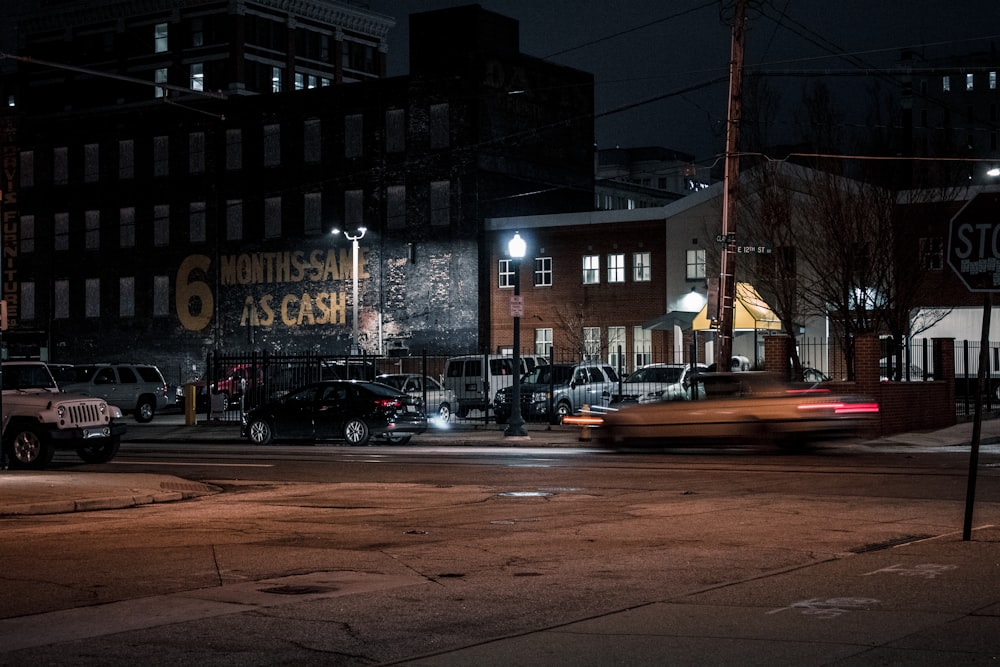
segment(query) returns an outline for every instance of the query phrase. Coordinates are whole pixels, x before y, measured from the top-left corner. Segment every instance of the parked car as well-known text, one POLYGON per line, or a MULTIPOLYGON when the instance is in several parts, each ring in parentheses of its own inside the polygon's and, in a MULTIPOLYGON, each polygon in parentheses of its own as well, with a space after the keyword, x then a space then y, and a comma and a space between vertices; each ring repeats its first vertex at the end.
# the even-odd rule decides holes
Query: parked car
POLYGON ((704 443, 729 444, 744 442, 799 446, 818 439, 853 436, 869 427, 878 412, 878 404, 866 397, 835 393, 828 388, 786 383, 769 374, 751 371, 743 373, 705 374, 696 378, 705 396, 704 400, 649 403, 627 407, 605 414, 597 432, 600 440, 609 447, 627 447, 637 445, 699 444, 704 443))
MULTIPOLYGON (((472 409, 485 410, 492 405, 499 390, 512 384, 515 369, 513 356, 507 355, 464 355, 450 358, 446 361, 444 373, 444 386, 454 392, 458 400, 458 417, 465 418, 472 409)), ((520 361, 519 371, 522 375, 548 363, 547 358, 537 355, 519 355, 520 361)))
POLYGON ((615 389, 611 401, 612 406, 670 400, 691 400, 691 390, 692 368, 698 373, 707 372, 707 365, 698 362, 692 367, 692 364, 651 364, 634 371, 615 389))
POLYGON ((133 414, 136 421, 142 423, 150 422, 158 411, 175 401, 174 395, 168 395, 168 386, 157 366, 143 364, 110 363, 74 365, 72 381, 65 382, 60 385, 65 391, 101 398, 125 412, 133 414))
POLYGON ((441 422, 447 423, 451 420, 452 411, 457 405, 457 399, 454 392, 444 387, 435 379, 417 374, 384 374, 376 377, 375 381, 392 387, 424 402, 426 407, 425 414, 429 417, 433 415, 441 422))
POLYGON ((214 382, 210 388, 211 396, 201 396, 202 408, 208 409, 209 401, 215 401, 219 411, 224 412, 234 407, 245 394, 263 385, 264 379, 264 369, 263 365, 237 364, 226 369, 222 377, 214 382))
POLYGON ((906 365, 900 365, 894 357, 887 357, 880 360, 880 377, 881 381, 929 381, 933 380, 933 374, 927 373, 919 366, 911 364, 907 367, 906 365))
MULTIPOLYGON (((596 362, 584 362, 579 364, 559 364, 540 366, 523 376, 521 382, 521 411, 523 419, 558 418, 573 414, 585 405, 604 407, 610 404, 612 393, 617 387, 618 377, 612 366, 596 362), (553 414, 549 412, 550 402, 553 414), (549 397, 550 388, 551 392, 551 403, 549 397)), ((493 406, 497 423, 508 423, 512 410, 512 386, 506 386, 497 391, 493 406)))
POLYGON ((104 463, 111 460, 119 451, 120 439, 126 428, 121 422, 122 411, 103 399, 61 392, 47 365, 40 361, 3 362, 2 406, 3 410, 2 445, 9 461, 16 467, 39 469, 49 464, 56 450, 73 450, 86 463, 104 463))
POLYGON ((411 396, 380 383, 357 381, 330 380, 308 384, 242 415, 241 434, 255 444, 263 445, 278 440, 343 440, 352 445, 365 445, 374 437, 384 438, 394 444, 406 444, 413 435, 425 432, 427 421, 419 402, 411 396))
POLYGON ((804 367, 802 370, 802 380, 807 383, 814 384, 828 382, 832 380, 828 375, 817 369, 809 367, 804 367))

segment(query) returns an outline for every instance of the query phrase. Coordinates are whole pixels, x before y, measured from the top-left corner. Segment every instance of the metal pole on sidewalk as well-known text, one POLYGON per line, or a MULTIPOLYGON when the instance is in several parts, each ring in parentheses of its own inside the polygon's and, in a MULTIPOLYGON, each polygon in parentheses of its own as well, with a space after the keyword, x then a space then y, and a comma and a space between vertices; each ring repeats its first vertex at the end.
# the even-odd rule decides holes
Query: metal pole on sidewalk
POLYGON ((982 327, 978 372, 977 377, 973 429, 970 453, 965 512, 963 527, 963 541, 971 541, 971 536, 979 453, 981 437, 983 392, 986 385, 986 372, 989 361, 989 334, 992 305, 992 292, 985 292, 984 297, 982 327))

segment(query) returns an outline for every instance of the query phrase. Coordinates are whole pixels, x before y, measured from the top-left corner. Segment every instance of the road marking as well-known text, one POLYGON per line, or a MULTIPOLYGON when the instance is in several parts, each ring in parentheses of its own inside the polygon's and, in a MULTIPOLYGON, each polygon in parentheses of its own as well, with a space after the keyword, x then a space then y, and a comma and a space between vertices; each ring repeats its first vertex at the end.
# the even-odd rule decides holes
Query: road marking
POLYGON ((865 598, 842 597, 825 599, 817 598, 796 602, 786 607, 772 610, 766 614, 774 614, 788 610, 798 610, 801 614, 820 617, 825 619, 834 618, 853 610, 866 608, 878 604, 880 600, 865 598))
POLYGON ((928 564, 920 564, 910 568, 904 567, 901 565, 894 565, 871 572, 867 573, 861 576, 868 576, 876 574, 896 574, 901 576, 916 577, 920 577, 928 579, 933 579, 947 571, 957 569, 957 565, 936 564, 930 563, 928 564))

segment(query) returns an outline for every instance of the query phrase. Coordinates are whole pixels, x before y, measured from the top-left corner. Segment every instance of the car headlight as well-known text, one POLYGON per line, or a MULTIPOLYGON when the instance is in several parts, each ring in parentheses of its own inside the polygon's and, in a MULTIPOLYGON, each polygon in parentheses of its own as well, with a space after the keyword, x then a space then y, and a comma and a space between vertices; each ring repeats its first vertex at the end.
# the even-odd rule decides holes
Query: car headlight
POLYGON ((64 418, 66 414, 66 409, 64 406, 60 405, 57 408, 57 414, 60 419, 64 418))

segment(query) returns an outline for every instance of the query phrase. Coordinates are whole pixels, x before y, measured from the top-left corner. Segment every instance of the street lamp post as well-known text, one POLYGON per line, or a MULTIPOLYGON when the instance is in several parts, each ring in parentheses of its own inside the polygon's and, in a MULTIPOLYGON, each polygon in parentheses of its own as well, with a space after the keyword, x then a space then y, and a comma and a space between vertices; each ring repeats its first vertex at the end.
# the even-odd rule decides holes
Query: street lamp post
POLYGON ((358 286, 359 258, 359 241, 365 236, 367 229, 362 226, 358 226, 356 235, 352 235, 347 232, 334 228, 331 233, 335 235, 341 233, 352 242, 353 265, 352 269, 353 289, 353 335, 351 351, 351 355, 356 355, 360 354, 359 336, 359 309, 358 286))
POLYGON ((508 242, 508 253, 512 260, 514 279, 514 293, 511 303, 511 312, 513 316, 513 361, 514 371, 512 383, 512 402, 510 419, 504 433, 505 437, 527 437, 521 409, 520 356, 520 319, 523 312, 523 304, 520 293, 520 264, 526 252, 526 243, 516 231, 514 237, 508 242))

